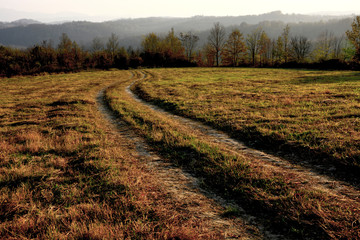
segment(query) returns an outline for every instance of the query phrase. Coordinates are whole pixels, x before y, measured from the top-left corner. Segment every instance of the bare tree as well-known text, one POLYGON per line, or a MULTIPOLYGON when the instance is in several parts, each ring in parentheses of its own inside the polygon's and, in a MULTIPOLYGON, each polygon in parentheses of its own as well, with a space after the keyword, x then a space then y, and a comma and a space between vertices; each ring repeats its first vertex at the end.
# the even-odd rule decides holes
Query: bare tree
POLYGON ((260 41, 263 31, 261 27, 258 27, 249 34, 247 36, 246 40, 247 48, 251 57, 252 61, 252 64, 255 65, 256 63, 256 57, 259 51, 259 45, 260 41))
POLYGON ((342 37, 336 37, 333 39, 332 46, 333 51, 332 54, 332 58, 336 59, 340 59, 341 57, 344 45, 344 35, 340 36, 342 37))
POLYGON ((309 40, 305 37, 301 36, 300 37, 296 36, 291 38, 290 45, 292 49, 294 56, 298 62, 303 62, 306 57, 310 52, 311 48, 311 44, 309 40))
POLYGON ((226 33, 225 31, 225 27, 219 24, 221 23, 218 22, 216 23, 215 23, 213 28, 210 30, 210 34, 208 38, 208 40, 209 46, 213 48, 215 54, 216 66, 219 66, 221 53, 222 50, 225 42, 226 33))
POLYGON ((342 45, 343 37, 336 37, 333 32, 329 32, 326 30, 320 34, 317 40, 316 45, 314 52, 314 57, 318 60, 325 60, 339 58, 343 47, 342 45))
POLYGON ((95 53, 94 52, 102 51, 104 49, 104 45, 100 38, 99 37, 95 37, 92 41, 91 48, 91 52, 95 53))
POLYGON ((107 46, 107 50, 110 54, 112 60, 113 60, 115 56, 117 51, 119 50, 119 38, 116 34, 112 33, 106 45, 107 46))
POLYGON ((287 26, 283 29, 283 32, 281 36, 283 43, 283 57, 286 64, 290 55, 290 29, 289 25, 285 25, 287 26))
POLYGON ((190 61, 192 60, 193 51, 196 46, 197 42, 199 41, 199 37, 196 35, 195 35, 190 31, 186 33, 180 33, 180 39, 184 48, 185 48, 185 54, 189 62, 190 61))

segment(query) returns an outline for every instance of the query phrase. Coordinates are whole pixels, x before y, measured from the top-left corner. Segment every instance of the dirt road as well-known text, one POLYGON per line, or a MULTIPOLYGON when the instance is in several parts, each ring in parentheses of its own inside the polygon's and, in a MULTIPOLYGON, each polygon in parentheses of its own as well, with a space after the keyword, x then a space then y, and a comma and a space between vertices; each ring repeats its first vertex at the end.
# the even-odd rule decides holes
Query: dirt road
MULTIPOLYGON (((285 236, 278 235, 270 232, 254 217, 246 213, 241 207, 233 202, 227 201, 213 193, 204 190, 199 187, 199 179, 163 160, 155 153, 150 151, 144 140, 140 137, 125 123, 116 117, 116 115, 109 109, 104 101, 104 95, 106 88, 100 92, 97 100, 100 109, 103 113, 116 128, 118 133, 125 136, 136 145, 137 153, 138 157, 142 157, 147 167, 163 184, 164 190, 176 199, 183 202, 187 211, 190 211, 200 219, 206 221, 212 230, 221 232, 225 239, 286 239, 285 236), (222 216, 226 208, 237 209, 240 214, 234 219, 229 219, 222 216)), ((143 80, 146 76, 146 72, 141 72, 141 77, 136 78, 134 73, 129 81, 131 83, 125 90, 128 94, 140 104, 144 105, 157 112, 175 120, 182 124, 189 126, 207 137, 213 143, 221 143, 229 151, 243 154, 251 158, 253 163, 258 166, 283 175, 284 174, 291 175, 295 182, 305 188, 309 188, 326 192, 337 197, 343 201, 359 202, 359 191, 354 187, 344 182, 338 181, 327 176, 319 174, 311 168, 290 163, 286 160, 246 146, 240 141, 230 138, 227 134, 195 121, 169 113, 158 107, 144 101, 134 94, 131 90, 131 85, 138 81, 143 80)))

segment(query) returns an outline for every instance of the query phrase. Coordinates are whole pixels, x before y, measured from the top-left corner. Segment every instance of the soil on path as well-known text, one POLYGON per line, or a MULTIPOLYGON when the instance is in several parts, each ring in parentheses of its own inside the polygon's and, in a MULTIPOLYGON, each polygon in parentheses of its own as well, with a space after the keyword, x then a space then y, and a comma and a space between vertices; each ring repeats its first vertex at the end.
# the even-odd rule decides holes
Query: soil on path
MULTIPOLYGON (((144 140, 140 137, 125 123, 116 117, 114 113, 108 108, 103 99, 105 89, 100 92, 97 100, 99 107, 103 113, 117 129, 118 134, 121 134, 135 144, 137 157, 142 158, 148 169, 163 184, 163 190, 175 201, 179 201, 183 202, 183 207, 193 215, 206 222, 212 231, 221 232, 224 239, 286 239, 285 236, 277 235, 270 233, 266 227, 262 226, 261 221, 246 213, 239 205, 225 200, 215 194, 200 188, 198 179, 162 159, 155 153, 150 151, 144 140), (238 209, 239 216, 232 219, 226 218, 222 215, 227 208, 238 209)), ((127 93, 140 104, 145 105, 153 110, 165 115, 193 129, 201 134, 214 143, 219 143, 226 147, 229 152, 240 153, 251 158, 252 163, 260 168, 264 168, 276 173, 291 175, 293 181, 305 188, 309 187, 315 190, 320 190, 335 196, 345 202, 359 202, 360 199, 359 190, 349 184, 333 179, 328 176, 320 174, 307 166, 294 164, 282 158, 254 149, 248 147, 240 141, 233 139, 223 132, 214 129, 199 122, 169 113, 160 108, 142 100, 130 90, 133 84, 146 78, 146 73, 141 72, 142 76, 136 79, 134 73, 131 80, 132 84, 125 89, 127 93)))
MULTIPOLYGON (((189 126, 205 135, 208 140, 214 143, 221 143, 226 146, 227 150, 231 152, 240 153, 251 158, 252 163, 262 168, 266 168, 270 171, 280 173, 280 174, 285 173, 292 176, 292 179, 296 179, 296 183, 305 186, 311 186, 311 188, 321 190, 337 196, 344 201, 351 201, 360 202, 360 194, 358 188, 346 182, 337 180, 327 175, 322 174, 304 161, 301 165, 292 163, 282 158, 252 148, 247 146, 241 141, 231 138, 228 134, 205 125, 197 121, 173 114, 161 108, 143 100, 133 92, 130 90, 132 85, 136 83, 132 83, 126 90, 137 102, 147 106, 153 110, 177 120, 187 126, 189 126)), ((140 81, 146 78, 146 73, 142 72, 143 77, 137 81, 140 81)))
MULTIPOLYGON (((201 188, 201 180, 196 178, 192 174, 185 171, 163 159, 158 155, 150 150, 150 148, 145 142, 129 125, 117 117, 117 116, 108 106, 104 99, 106 90, 107 89, 117 84, 114 84, 102 90, 98 93, 97 102, 99 109, 112 126, 114 132, 120 135, 129 141, 129 144, 133 144, 135 149, 134 154, 137 158, 141 158, 146 168, 162 186, 162 191, 167 195, 171 201, 181 202, 181 211, 185 211, 201 221, 207 226, 209 230, 220 234, 223 239, 287 239, 285 236, 269 232, 255 217, 248 214, 238 205, 233 202, 224 199, 212 192, 201 188), (236 210, 237 216, 226 217, 224 213, 228 210, 236 210)), ((128 87, 126 91, 132 95, 128 87)), ((135 78, 133 73, 131 78, 135 78)))

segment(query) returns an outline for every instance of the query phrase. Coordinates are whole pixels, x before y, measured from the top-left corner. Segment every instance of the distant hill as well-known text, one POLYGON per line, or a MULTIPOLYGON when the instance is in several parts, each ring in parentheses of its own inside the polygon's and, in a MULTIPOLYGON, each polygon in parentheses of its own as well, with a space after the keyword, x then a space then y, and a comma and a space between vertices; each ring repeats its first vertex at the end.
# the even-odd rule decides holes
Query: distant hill
POLYGON ((35 20, 29 19, 21 19, 11 22, 0 22, 0 29, 16 27, 21 26, 26 26, 32 24, 41 24, 41 22, 35 20))
POLYGON ((260 24, 270 37, 277 37, 281 32, 285 25, 290 24, 292 35, 303 35, 311 39, 315 39, 320 33, 326 30, 333 33, 338 36, 342 35, 349 28, 353 18, 352 16, 328 16, 316 15, 284 14, 278 11, 265 14, 231 17, 232 16, 224 17, 198 16, 187 18, 163 18, 159 17, 131 19, 123 19, 98 23, 84 21, 72 22, 68 22, 60 24, 45 24, 32 20, 24 19, 9 23, 0 23, 0 44, 8 46, 23 47, 28 47, 46 40, 50 40, 56 45, 62 33, 67 33, 70 38, 83 46, 89 46, 92 40, 96 37, 100 38, 105 43, 110 35, 114 33, 119 36, 121 45, 126 46, 139 47, 143 36, 151 32, 159 34, 165 34, 173 28, 176 33, 192 30, 200 36, 200 44, 205 43, 209 31, 215 22, 219 22, 226 27, 228 31, 237 26, 245 35, 260 24))

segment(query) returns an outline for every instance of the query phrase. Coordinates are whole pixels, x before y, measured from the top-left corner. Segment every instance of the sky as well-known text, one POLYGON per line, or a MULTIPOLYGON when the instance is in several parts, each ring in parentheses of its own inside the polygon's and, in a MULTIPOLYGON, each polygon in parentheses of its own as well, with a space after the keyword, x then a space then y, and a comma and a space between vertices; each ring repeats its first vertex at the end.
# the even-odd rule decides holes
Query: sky
POLYGON ((71 17, 77 15, 81 18, 89 18, 83 20, 90 20, 91 17, 97 17, 101 20, 106 20, 124 18, 132 18, 156 16, 169 17, 189 17, 198 15, 211 16, 234 16, 266 13, 279 10, 285 13, 299 13, 303 14, 328 13, 360 14, 360 0, 290 0, 215 0, 178 0, 174 1, 170 0, 60 0, 0 0, 0 9, 3 9, 0 15, 0 21, 10 21, 18 19, 20 14, 24 18, 31 18, 38 17, 34 20, 44 20, 40 18, 52 17, 54 18, 61 17, 71 17))

